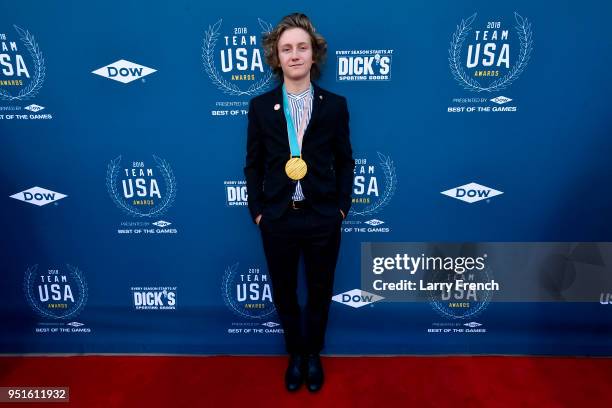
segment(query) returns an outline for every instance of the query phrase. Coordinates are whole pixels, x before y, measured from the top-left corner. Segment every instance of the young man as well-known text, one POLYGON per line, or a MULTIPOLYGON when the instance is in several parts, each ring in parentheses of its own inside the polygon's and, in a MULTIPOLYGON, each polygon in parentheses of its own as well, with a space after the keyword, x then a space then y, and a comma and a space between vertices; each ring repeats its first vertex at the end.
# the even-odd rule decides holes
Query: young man
POLYGON ((311 392, 319 391, 325 381, 319 354, 323 347, 332 292, 334 274, 340 243, 341 223, 348 213, 351 205, 354 164, 349 136, 349 115, 345 98, 329 92, 312 83, 311 79, 317 76, 327 50, 327 44, 323 37, 316 33, 311 21, 303 14, 296 13, 287 16, 269 33, 263 37, 266 61, 283 83, 275 89, 252 99, 249 108, 246 164, 244 169, 247 185, 249 209, 254 222, 259 226, 272 285, 274 302, 283 328, 289 364, 285 374, 285 384, 289 391, 297 391, 305 379, 311 392), (304 257, 308 296, 305 310, 301 311, 297 297, 297 277, 299 258, 302 253, 304 257))

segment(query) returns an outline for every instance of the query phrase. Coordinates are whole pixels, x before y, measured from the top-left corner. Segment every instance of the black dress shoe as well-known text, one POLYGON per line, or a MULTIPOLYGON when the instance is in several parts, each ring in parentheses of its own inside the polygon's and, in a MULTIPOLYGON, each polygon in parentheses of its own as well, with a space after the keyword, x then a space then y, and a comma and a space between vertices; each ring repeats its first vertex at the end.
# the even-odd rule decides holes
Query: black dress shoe
POLYGON ((309 392, 317 392, 322 388, 324 381, 323 367, 322 366, 319 354, 311 354, 307 356, 306 369, 306 380, 309 392))
POLYGON ((285 381, 286 389, 291 392, 297 391, 303 383, 304 379, 304 371, 305 359, 302 355, 296 354, 291 354, 289 358, 289 363, 285 375, 285 381))

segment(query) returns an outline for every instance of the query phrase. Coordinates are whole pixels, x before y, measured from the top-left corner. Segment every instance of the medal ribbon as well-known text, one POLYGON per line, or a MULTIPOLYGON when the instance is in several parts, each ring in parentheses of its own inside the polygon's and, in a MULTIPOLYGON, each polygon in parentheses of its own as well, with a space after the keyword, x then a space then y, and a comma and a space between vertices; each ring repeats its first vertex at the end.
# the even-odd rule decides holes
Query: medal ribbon
POLYGON ((306 124, 307 110, 311 103, 313 91, 311 84, 310 89, 310 93, 306 98, 304 107, 302 111, 301 122, 300 121, 301 126, 297 131, 292 117, 286 89, 284 83, 282 87, 283 95, 284 112, 287 124, 287 130, 291 153, 291 157, 301 157, 301 149, 304 132, 306 128, 306 124))

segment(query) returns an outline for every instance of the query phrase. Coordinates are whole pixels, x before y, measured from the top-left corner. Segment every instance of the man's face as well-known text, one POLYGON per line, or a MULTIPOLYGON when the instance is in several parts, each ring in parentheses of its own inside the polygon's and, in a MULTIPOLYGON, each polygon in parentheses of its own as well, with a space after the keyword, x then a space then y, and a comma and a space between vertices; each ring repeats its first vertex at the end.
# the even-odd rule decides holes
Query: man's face
POLYGON ((300 28, 291 28, 284 31, 280 37, 278 43, 278 56, 284 77, 293 80, 300 80, 310 75, 310 70, 313 63, 313 58, 311 40, 309 34, 304 30, 300 28))

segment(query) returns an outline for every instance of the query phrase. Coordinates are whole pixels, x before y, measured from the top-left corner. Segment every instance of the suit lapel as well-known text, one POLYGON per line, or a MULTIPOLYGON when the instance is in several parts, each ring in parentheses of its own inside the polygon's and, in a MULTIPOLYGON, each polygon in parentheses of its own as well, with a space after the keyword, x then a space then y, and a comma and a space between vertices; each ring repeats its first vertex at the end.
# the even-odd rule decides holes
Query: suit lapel
POLYGON ((269 108, 273 119, 272 123, 275 130, 272 134, 279 138, 281 142, 286 146, 287 156, 290 157, 291 155, 287 129, 287 123, 284 112, 284 105, 282 89, 282 83, 275 88, 272 94, 271 104, 269 108))
POLYGON ((310 120, 304 134, 303 144, 306 139, 311 129, 318 119, 320 115, 325 98, 323 97, 321 88, 313 82, 314 91, 311 116, 310 120))
POLYGON ((284 114, 284 107, 282 91, 282 85, 274 89, 273 95, 273 103, 270 109, 273 109, 274 123, 280 129, 286 134, 287 123, 284 114), (277 110, 277 106, 279 107, 277 110))

